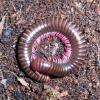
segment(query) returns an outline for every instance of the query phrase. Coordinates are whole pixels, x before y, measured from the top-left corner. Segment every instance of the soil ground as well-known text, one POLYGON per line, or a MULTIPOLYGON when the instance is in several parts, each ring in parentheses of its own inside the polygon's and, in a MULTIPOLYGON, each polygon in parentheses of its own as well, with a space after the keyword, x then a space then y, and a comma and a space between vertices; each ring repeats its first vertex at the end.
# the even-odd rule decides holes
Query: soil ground
POLYGON ((0 29, 0 94, 0 100, 100 100, 100 49, 99 51, 100 43, 100 0, 0 0, 0 20, 3 22, 0 22, 0 28, 3 26, 3 29, 0 29), (43 19, 50 15, 60 16, 66 18, 76 24, 79 29, 85 37, 85 39, 87 43, 87 55, 84 66, 80 66, 80 67, 79 71, 69 75, 63 78, 58 78, 46 83, 39 83, 33 80, 26 76, 24 72, 19 68, 18 63, 16 59, 16 47, 18 39, 18 38, 23 31, 23 28, 27 27, 30 24, 34 23, 34 24, 41 19, 43 19), (21 77, 21 81, 17 81, 20 79, 21 77), (5 20, 4 24, 3 20, 5 20))

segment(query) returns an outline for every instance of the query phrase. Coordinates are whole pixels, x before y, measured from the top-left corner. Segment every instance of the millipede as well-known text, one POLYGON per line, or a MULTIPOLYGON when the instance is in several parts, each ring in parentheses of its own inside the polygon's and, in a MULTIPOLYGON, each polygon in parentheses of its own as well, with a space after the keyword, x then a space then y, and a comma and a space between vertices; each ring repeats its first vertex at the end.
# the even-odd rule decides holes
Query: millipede
POLYGON ((85 38, 83 35, 75 25, 70 22, 66 19, 59 17, 52 16, 42 20, 39 21, 41 22, 38 22, 32 25, 25 29, 20 38, 18 45, 18 57, 20 65, 21 68, 26 72, 28 76, 35 80, 42 82, 46 82, 52 79, 53 77, 51 76, 59 77, 63 77, 67 75, 70 71, 83 65, 86 55, 86 43, 85 38))

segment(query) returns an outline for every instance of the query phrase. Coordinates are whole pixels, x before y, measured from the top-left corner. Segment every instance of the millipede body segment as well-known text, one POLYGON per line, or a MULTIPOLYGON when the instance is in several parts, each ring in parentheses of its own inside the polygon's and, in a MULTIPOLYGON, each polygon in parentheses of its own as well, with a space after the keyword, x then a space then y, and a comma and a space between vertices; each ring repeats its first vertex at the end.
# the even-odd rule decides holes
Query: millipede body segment
POLYGON ((18 50, 18 56, 20 64, 20 65, 25 72, 33 79, 37 80, 38 81, 45 82, 51 79, 51 76, 63 77, 67 75, 70 71, 78 67, 81 67, 84 61, 86 54, 86 43, 83 35, 78 30, 78 28, 70 22, 69 22, 65 19, 63 19, 59 17, 49 17, 49 18, 42 20, 34 25, 29 26, 22 35, 19 41, 18 50))

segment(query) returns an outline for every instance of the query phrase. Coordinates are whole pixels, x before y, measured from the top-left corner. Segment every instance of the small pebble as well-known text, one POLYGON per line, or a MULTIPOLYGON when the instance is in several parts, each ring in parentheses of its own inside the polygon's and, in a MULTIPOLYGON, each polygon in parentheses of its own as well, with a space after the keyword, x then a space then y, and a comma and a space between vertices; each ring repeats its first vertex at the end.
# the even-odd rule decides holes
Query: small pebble
POLYGON ((15 91, 15 96, 16 100, 25 100, 24 93, 21 89, 21 88, 18 87, 15 91))
POLYGON ((1 42, 5 44, 9 43, 12 31, 14 30, 10 28, 6 29, 4 29, 2 35, 1 42))

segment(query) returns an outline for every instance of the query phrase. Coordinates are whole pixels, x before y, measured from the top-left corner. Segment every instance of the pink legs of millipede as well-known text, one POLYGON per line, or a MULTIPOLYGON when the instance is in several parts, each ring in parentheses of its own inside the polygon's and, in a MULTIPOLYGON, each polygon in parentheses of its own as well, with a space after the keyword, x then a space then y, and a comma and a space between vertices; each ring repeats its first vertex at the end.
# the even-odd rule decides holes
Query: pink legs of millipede
POLYGON ((31 58, 32 62, 32 69, 37 71, 42 72, 46 74, 49 74, 51 71, 51 69, 53 73, 52 74, 52 75, 56 75, 56 73, 58 70, 60 74, 60 67, 59 69, 60 66, 61 68, 62 64, 66 63, 69 58, 71 54, 71 45, 68 39, 62 34, 58 32, 49 32, 45 34, 40 36, 40 37, 37 38, 33 44, 32 50, 32 54, 31 58), (64 50, 60 55, 57 54, 57 50, 61 47, 58 46, 62 46, 64 50), (40 43, 45 41, 47 43, 46 45, 44 44, 42 49, 41 50, 41 46, 42 44, 40 43), (59 44, 59 42, 62 42, 62 45, 59 44), (57 39, 61 41, 57 42, 57 39), (36 51, 38 51, 39 49, 40 53, 36 51), (56 68, 56 70, 54 66, 56 65, 56 68), (40 56, 42 55, 43 57, 40 56), (57 66, 59 66, 58 68, 57 66), (38 53, 40 54, 37 54, 38 53))

